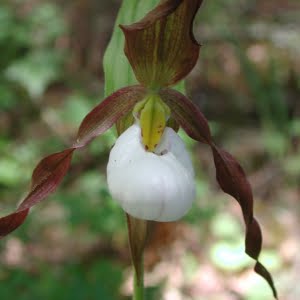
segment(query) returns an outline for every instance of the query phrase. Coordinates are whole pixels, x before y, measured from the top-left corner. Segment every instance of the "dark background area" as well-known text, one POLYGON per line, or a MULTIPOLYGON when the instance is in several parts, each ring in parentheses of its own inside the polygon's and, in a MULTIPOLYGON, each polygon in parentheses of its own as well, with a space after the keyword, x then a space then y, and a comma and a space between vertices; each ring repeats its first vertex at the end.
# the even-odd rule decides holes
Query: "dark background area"
MULTIPOLYGON (((237 158, 245 169, 253 188, 255 200, 255 213, 262 226, 264 243, 261 259, 272 272, 279 291, 280 299, 293 300, 300 298, 300 237, 299 233, 300 217, 300 103, 300 4, 298 0, 251 1, 243 0, 205 1, 197 16, 194 29, 196 38, 202 45, 199 62, 186 80, 187 94, 202 110, 210 122, 215 140, 237 158)), ((0 216, 12 211, 25 194, 34 166, 43 156, 62 149, 72 143, 79 124, 87 112, 103 99, 103 81, 102 58, 111 36, 120 1, 92 0, 58 1, 28 0, 2 0, 0 6, 0 216)), ((111 130, 75 156, 70 172, 57 192, 46 201, 32 209, 31 215, 23 226, 0 242, 0 294, 2 299, 91 299, 119 300, 130 299, 132 275, 124 214, 121 209, 110 197, 106 183, 105 172, 109 151, 115 140, 115 132, 111 130)), ((181 222, 162 224, 145 254, 147 299, 182 300, 198 299, 213 300, 263 300, 273 299, 266 283, 252 271, 253 263, 244 253, 244 230, 240 210, 235 201, 220 191, 216 183, 211 154, 205 145, 196 144, 182 134, 192 155, 197 175, 197 198, 191 211, 181 222)))

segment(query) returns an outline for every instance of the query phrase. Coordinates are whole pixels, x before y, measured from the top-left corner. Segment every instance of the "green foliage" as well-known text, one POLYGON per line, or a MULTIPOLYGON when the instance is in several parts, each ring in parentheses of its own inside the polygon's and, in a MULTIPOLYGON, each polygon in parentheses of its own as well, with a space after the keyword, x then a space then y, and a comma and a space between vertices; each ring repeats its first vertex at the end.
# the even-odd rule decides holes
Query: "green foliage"
POLYGON ((16 83, 23 87, 28 93, 31 98, 37 98, 41 96, 44 92, 48 85, 55 80, 59 79, 60 69, 62 59, 61 55, 52 51, 42 50, 44 51, 38 51, 29 54, 22 58, 18 59, 8 66, 4 74, 7 79, 16 83))
POLYGON ((0 285, 0 293, 2 297, 9 299, 30 300, 28 299, 63 300, 80 300, 84 299, 97 300, 95 299, 115 300, 120 299, 118 295, 119 287, 122 280, 121 271, 120 267, 109 261, 100 260, 95 262, 88 268, 80 264, 71 264, 55 268, 50 265, 42 267, 36 272, 29 272, 21 270, 17 270, 1 269, 0 274, 1 279, 9 283, 9 288, 5 285, 0 285))
POLYGON ((17 147, 12 143, 7 142, 1 147, 2 153, 0 160, 0 186, 11 188, 18 186, 26 180, 23 179, 29 179, 31 170, 31 163, 40 152, 40 143, 33 141, 29 141, 28 143, 21 145, 17 147))
POLYGON ((64 104, 59 113, 60 115, 60 119, 64 120, 65 122, 70 124, 74 126, 74 127, 78 125, 92 108, 92 106, 91 99, 87 97, 81 93, 77 92, 76 92, 72 94, 64 101, 64 104))
POLYGON ((296 153, 296 154, 288 156, 285 160, 284 170, 294 179, 297 185, 299 184, 300 170, 300 157, 299 153, 296 153))
POLYGON ((107 188, 106 179, 100 172, 90 171, 82 175, 76 184, 80 187, 80 190, 77 189, 76 193, 62 193, 60 198, 63 202, 62 204, 68 211, 69 220, 71 227, 75 229, 85 224, 87 230, 90 234, 94 234, 95 236, 110 237, 111 235, 123 232, 125 219, 123 212, 120 208, 117 203, 112 200, 107 188))
POLYGON ((26 13, 21 13, 22 5, 15 4, 5 1, 0 3, 0 24, 1 28, 0 37, 0 51, 1 55, 0 60, 0 108, 8 109, 21 100, 22 95, 16 87, 20 86, 28 93, 30 97, 36 98, 42 95, 45 90, 50 83, 58 79, 61 72, 62 58, 62 51, 58 49, 53 48, 54 43, 65 31, 65 25, 62 17, 56 5, 52 3, 42 3, 33 7, 33 9, 26 13))
POLYGON ((260 121, 264 130, 264 139, 267 150, 273 155, 278 156, 283 156, 286 152, 289 145, 289 123, 288 108, 284 88, 278 74, 278 68, 275 61, 271 58, 265 75, 262 74, 242 50, 236 47, 237 52, 251 95, 254 99, 258 114, 259 114, 260 121))

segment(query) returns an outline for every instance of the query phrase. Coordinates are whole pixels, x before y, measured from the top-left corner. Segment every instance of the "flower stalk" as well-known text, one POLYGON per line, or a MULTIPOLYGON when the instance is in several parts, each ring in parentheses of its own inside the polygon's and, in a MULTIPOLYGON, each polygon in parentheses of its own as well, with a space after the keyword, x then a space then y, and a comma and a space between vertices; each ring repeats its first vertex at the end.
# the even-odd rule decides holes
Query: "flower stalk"
POLYGON ((148 235, 149 225, 148 221, 135 218, 127 214, 126 213, 128 232, 129 242, 131 253, 132 261, 134 268, 134 275, 133 296, 133 300, 144 300, 144 265, 143 256, 144 250, 148 235))
POLYGON ((135 272, 137 271, 135 269, 134 276, 133 295, 133 300, 144 300, 144 273, 143 266, 144 268, 143 255, 140 259, 139 265, 140 267, 139 272, 135 272), (138 275, 139 273, 139 277, 138 275))

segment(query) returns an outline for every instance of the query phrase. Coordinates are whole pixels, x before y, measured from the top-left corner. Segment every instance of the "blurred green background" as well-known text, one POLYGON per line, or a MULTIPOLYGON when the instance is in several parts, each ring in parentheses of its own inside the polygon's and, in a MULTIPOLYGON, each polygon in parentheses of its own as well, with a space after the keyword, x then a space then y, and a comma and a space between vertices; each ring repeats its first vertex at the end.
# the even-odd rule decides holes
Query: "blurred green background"
MULTIPOLYGON (((300 237, 299 233, 300 217, 300 101, 300 4, 298 0, 227 0, 205 1, 196 19, 194 31, 197 39, 203 45, 198 63, 186 81, 187 93, 209 119, 216 142, 231 152, 243 164, 253 188, 255 199, 255 212, 262 226, 264 237, 264 248, 261 259, 273 274, 282 300, 300 299, 300 237)), ((54 1, 32 0, 1 0, 0 5, 0 215, 11 212, 25 194, 34 166, 43 156, 62 149, 72 143, 78 126, 87 112, 103 98, 104 91, 102 58, 112 33, 114 23, 121 0, 58 0, 54 1)), ((4 299, 90 299, 119 300, 130 299, 132 274, 123 212, 112 200, 106 187, 105 170, 109 151, 115 140, 115 134, 112 130, 75 155, 70 172, 57 192, 46 201, 32 209, 31 215, 23 226, 0 242, 0 296, 4 299)), ((197 198, 191 212, 179 223, 165 224, 156 230, 145 257, 146 271, 147 299, 182 300, 198 299, 211 300, 272 300, 268 285, 252 271, 253 263, 244 253, 244 234, 240 210, 235 201, 220 191, 216 183, 212 158, 208 148, 195 143, 182 134, 191 152, 197 175, 197 198)))

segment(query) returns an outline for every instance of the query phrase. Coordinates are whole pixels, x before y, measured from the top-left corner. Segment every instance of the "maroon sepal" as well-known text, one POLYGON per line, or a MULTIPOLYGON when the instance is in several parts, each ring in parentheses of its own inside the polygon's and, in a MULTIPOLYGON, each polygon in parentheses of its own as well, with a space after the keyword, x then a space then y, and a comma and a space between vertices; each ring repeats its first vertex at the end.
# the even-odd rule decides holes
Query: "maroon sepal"
POLYGON ((33 171, 30 190, 28 194, 18 207, 16 211, 6 216, 0 218, 0 239, 19 227, 25 220, 31 207, 45 199, 49 194, 53 193, 62 181, 70 166, 73 153, 76 149, 84 147, 96 137, 100 135, 113 126, 114 123, 129 112, 138 101, 142 100, 145 94, 145 89, 140 86, 130 86, 117 91, 105 99, 88 114, 81 123, 78 133, 76 142, 72 147, 57 153, 52 154, 42 159, 33 171))
POLYGON ((166 0, 159 5, 146 15, 143 19, 138 22, 128 26, 122 25, 120 26, 124 33, 125 37, 125 53, 132 67, 138 81, 143 85, 152 88, 166 87, 174 84, 182 79, 192 70, 198 59, 200 46, 196 41, 193 34, 193 20, 203 0, 166 0))

